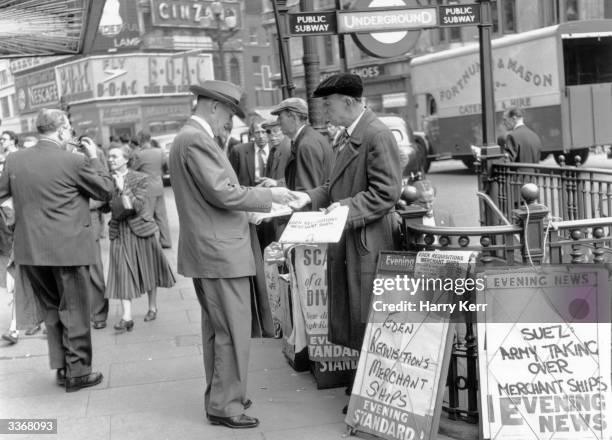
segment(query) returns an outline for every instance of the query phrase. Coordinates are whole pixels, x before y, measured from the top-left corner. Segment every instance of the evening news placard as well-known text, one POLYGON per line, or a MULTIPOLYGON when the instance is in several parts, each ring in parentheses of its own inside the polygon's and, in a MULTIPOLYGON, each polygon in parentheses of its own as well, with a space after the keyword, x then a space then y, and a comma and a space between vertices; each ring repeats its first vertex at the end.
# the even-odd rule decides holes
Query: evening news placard
MULTIPOLYGON (((381 312, 371 308, 346 419, 346 423, 357 431, 368 433, 384 439, 436 439, 443 393, 452 343, 450 312, 413 311, 381 312)), ((465 277, 474 254, 470 252, 424 252, 417 254, 409 252, 381 252, 378 262, 377 278, 392 279, 406 275, 415 279, 424 275, 445 278, 447 272, 453 276, 465 277)), ((410 300, 422 292, 412 297, 407 291, 389 290, 382 294, 397 299, 410 300)), ((451 302, 453 293, 443 295, 438 292, 431 292, 431 304, 451 302)), ((373 301, 383 296, 374 297, 373 301)))
POLYGON ((484 273, 486 288, 481 294, 488 305, 486 311, 478 314, 478 334, 482 419, 484 438, 521 440, 532 439, 586 439, 609 440, 612 433, 610 426, 612 422, 611 367, 610 285, 608 271, 601 266, 567 265, 507 271, 488 271, 484 273))
POLYGON ((354 369, 359 352, 349 348, 331 343, 328 339, 328 296, 326 270, 327 256, 327 244, 317 245, 299 245, 294 247, 295 263, 294 267, 295 285, 299 293, 299 308, 303 316, 308 343, 309 359, 316 362, 323 362, 326 371, 335 371, 347 369, 354 369))

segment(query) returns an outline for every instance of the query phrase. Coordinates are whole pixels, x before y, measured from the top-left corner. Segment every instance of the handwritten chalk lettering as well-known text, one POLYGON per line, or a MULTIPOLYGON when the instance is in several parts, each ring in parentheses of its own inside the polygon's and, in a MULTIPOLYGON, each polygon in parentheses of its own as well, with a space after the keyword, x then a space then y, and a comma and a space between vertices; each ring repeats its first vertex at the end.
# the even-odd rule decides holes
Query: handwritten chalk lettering
POLYGON ((568 373, 572 375, 573 371, 567 368, 569 364, 566 360, 562 359, 559 359, 551 361, 533 362, 528 365, 528 369, 531 373, 536 374, 542 373, 546 374, 555 373, 568 373))
POLYGON ((571 378, 567 380, 567 384, 570 392, 591 392, 595 391, 604 392, 608 390, 608 386, 603 377, 599 376, 597 377, 590 377, 586 379, 581 379, 571 378))
MULTIPOLYGON (((368 376, 372 376, 382 380, 387 383, 398 385, 404 388, 411 389, 416 389, 423 390, 425 386, 430 380, 398 371, 395 367, 383 367, 382 363, 378 358, 372 362, 368 371, 368 376)), ((385 402, 391 404, 394 402, 385 402)))
POLYGON ((551 381, 542 381, 520 382, 502 384, 498 382, 498 392, 502 395, 514 396, 540 394, 558 394, 563 392, 563 379, 551 381))
POLYGON ((398 347, 394 347, 389 345, 384 342, 377 340, 381 337, 382 329, 378 327, 374 332, 369 345, 369 351, 380 356, 391 360, 398 361, 413 367, 418 367, 424 369, 428 369, 431 361, 429 357, 421 356, 420 358, 416 355, 409 351, 403 351, 398 347))
POLYGON ((513 360, 532 359, 539 360, 536 347, 531 346, 529 347, 507 347, 507 348, 503 346, 499 348, 502 360, 513 360))
POLYGON ((520 331, 523 336, 523 339, 527 341, 546 339, 558 339, 570 337, 570 334, 564 329, 562 325, 554 325, 547 327, 538 327, 537 329, 527 328, 522 328, 520 331))
POLYGON ((413 333, 415 327, 414 323, 398 322, 394 320, 392 315, 387 315, 383 323, 383 327, 388 330, 394 333, 411 334, 413 333))
MULTIPOLYGON (((358 409, 353 413, 353 423, 357 426, 364 427, 383 434, 391 438, 402 440, 414 440, 416 437, 416 432, 408 425, 411 421, 407 413, 401 412, 401 413, 406 415, 405 420, 394 421, 382 416, 377 415, 370 412, 358 409)), ((395 409, 391 408, 389 409, 392 411, 395 409)))
POLYGON ((574 340, 560 345, 554 344, 543 345, 542 348, 549 349, 550 357, 554 359, 561 357, 568 357, 572 356, 577 357, 581 357, 595 355, 599 354, 597 342, 593 340, 589 341, 576 343, 574 340))
POLYGON ((369 383, 364 393, 369 397, 377 400, 383 403, 401 408, 407 408, 408 397, 407 393, 397 389, 391 391, 389 387, 385 386, 383 382, 374 380, 369 383))

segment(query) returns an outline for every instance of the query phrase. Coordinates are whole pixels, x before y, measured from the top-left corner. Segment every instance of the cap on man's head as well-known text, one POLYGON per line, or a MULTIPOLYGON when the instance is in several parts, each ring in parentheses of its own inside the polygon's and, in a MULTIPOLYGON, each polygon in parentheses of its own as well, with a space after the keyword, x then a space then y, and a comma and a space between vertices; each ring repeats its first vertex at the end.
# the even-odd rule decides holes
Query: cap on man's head
POLYGON ((188 89, 197 97, 201 97, 218 101, 230 107, 235 114, 241 118, 245 118, 245 114, 240 105, 242 94, 242 89, 233 83, 225 81, 208 80, 199 85, 193 85, 188 89))
POLYGON ((267 130, 275 127, 279 127, 280 125, 280 121, 279 123, 278 119, 267 119, 269 120, 265 120, 262 124, 262 128, 266 129, 267 130))
POLYGON ((272 115, 276 115, 280 114, 284 110, 290 111, 304 115, 308 115, 308 109, 306 101, 300 98, 295 97, 291 97, 286 99, 282 101, 270 112, 272 115))
POLYGON ((356 98, 361 98, 363 91, 363 83, 361 77, 357 75, 348 73, 338 73, 340 74, 335 74, 323 80, 317 87, 313 93, 314 98, 325 97, 334 94, 340 94, 356 98))

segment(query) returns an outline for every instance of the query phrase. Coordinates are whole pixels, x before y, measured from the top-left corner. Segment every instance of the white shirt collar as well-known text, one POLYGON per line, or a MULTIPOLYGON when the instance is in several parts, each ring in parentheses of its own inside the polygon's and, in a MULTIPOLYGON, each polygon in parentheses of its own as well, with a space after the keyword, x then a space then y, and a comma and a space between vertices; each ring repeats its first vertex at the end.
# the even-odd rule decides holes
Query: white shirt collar
POLYGON ((349 136, 353 134, 352 133, 354 130, 356 126, 364 114, 366 109, 365 106, 364 108, 357 118, 354 120, 352 124, 348 127, 347 128, 347 132, 349 136))
POLYGON ((307 124, 305 124, 301 126, 297 131, 295 135, 292 139, 292 140, 296 140, 299 135, 306 125, 307 124))
POLYGON ((215 136, 209 123, 204 119, 194 114, 194 115, 191 116, 191 120, 192 119, 196 122, 197 122, 214 140, 215 136))
MULTIPOLYGON (((263 148, 266 157, 268 156, 270 148, 268 143, 263 148)), ((253 141, 254 152, 256 153, 260 150, 260 146, 259 148, 253 141)))
POLYGON ((516 129, 518 127, 526 125, 524 123, 524 121, 517 121, 516 126, 515 124, 514 129, 516 129))

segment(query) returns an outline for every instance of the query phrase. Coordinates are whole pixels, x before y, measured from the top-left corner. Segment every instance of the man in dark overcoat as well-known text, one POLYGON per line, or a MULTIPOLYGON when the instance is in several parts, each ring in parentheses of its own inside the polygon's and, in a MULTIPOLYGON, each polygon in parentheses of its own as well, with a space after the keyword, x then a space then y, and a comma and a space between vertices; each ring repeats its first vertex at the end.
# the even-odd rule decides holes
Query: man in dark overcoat
POLYGON ((540 152, 542 148, 542 143, 540 137, 532 130, 525 125, 523 111, 517 107, 510 107, 504 114, 504 124, 509 131, 506 137, 505 150, 509 154, 511 161, 525 163, 538 163, 540 160, 540 152))
POLYGON ((192 278, 201 309, 204 369, 206 377, 204 399, 206 415, 211 423, 224 425, 231 428, 250 428, 258 426, 259 420, 242 413, 251 403, 246 397, 251 323, 249 288, 249 277, 256 274, 246 211, 269 212, 272 202, 285 203, 289 201, 287 188, 254 188, 241 186, 226 154, 215 138, 224 136, 234 114, 244 118, 244 112, 239 106, 242 90, 234 84, 224 81, 204 81, 201 86, 193 86, 189 89, 198 97, 194 113, 175 138, 170 152, 169 163, 179 220, 178 273, 192 278))
POLYGON ((97 157, 97 147, 93 141, 84 138, 81 145, 82 155, 66 151, 66 146, 72 138, 72 129, 66 114, 60 110, 42 109, 37 116, 36 125, 41 140, 33 147, 10 154, 7 159, 4 172, 0 178, 0 203, 12 196, 15 211, 14 258, 29 281, 44 313, 51 369, 57 369, 56 381, 70 392, 102 382, 102 373, 91 371, 92 353, 90 322, 89 296, 92 288, 89 266, 96 263, 96 251, 89 208, 89 199, 104 201, 110 199, 113 188, 113 181, 106 168, 97 157))
POLYGON ((325 207, 329 212, 339 206, 349 206, 349 212, 345 231, 339 243, 329 245, 327 270, 329 298, 329 338, 331 342, 356 349, 361 349, 369 310, 378 251, 398 249, 399 241, 396 237, 398 222, 394 209, 401 193, 401 174, 399 153, 394 134, 364 104, 362 99, 363 85, 359 76, 345 73, 330 76, 319 84, 312 96, 324 98, 325 117, 333 124, 347 127, 338 143, 338 154, 328 183, 308 191, 292 193, 297 200, 291 205, 298 209, 311 202, 313 211, 325 207))

